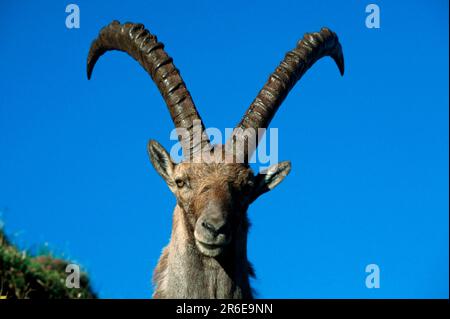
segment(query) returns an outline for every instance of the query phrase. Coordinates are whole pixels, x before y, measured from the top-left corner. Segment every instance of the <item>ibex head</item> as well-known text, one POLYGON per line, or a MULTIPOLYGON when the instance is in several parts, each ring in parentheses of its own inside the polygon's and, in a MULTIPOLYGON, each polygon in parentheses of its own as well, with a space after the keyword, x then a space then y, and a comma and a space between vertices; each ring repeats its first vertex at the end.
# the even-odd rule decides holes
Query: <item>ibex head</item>
POLYGON ((224 252, 231 242, 245 246, 248 223, 246 214, 248 206, 260 195, 272 189, 282 181, 290 171, 290 162, 283 162, 272 166, 263 174, 254 175, 248 163, 260 140, 258 129, 267 128, 278 108, 291 89, 306 71, 321 57, 328 56, 333 57, 342 75, 344 70, 343 56, 341 46, 335 33, 325 28, 318 32, 305 35, 293 50, 287 53, 284 59, 270 77, 249 108, 226 144, 211 146, 202 121, 182 78, 161 43, 140 24, 126 23, 113 22, 101 30, 98 38, 92 43, 88 57, 87 70, 89 79, 95 63, 102 54, 110 50, 118 50, 126 52, 139 62, 153 79, 165 100, 176 128, 186 130, 188 134, 179 135, 185 158, 183 162, 177 164, 172 161, 167 151, 157 141, 149 141, 148 150, 153 166, 164 179, 177 200, 177 204, 183 212, 183 217, 197 248, 203 255, 215 257, 224 252), (196 144, 194 137, 195 123, 200 123, 200 138, 196 144))
MULTIPOLYGON (((228 163, 220 160, 210 163, 192 163, 188 161, 177 164, 173 162, 165 149, 155 141, 150 141, 148 147, 151 161, 156 170, 164 179, 176 198, 179 207, 183 210, 187 224, 191 229, 196 246, 203 255, 215 257, 224 251, 233 238, 239 240, 246 236, 248 225, 246 213, 249 204, 262 194, 273 188, 284 179, 290 169, 290 162, 284 162, 271 166, 267 172, 255 176, 251 168, 246 163, 228 163)), ((223 147, 219 145, 215 149, 223 147)))

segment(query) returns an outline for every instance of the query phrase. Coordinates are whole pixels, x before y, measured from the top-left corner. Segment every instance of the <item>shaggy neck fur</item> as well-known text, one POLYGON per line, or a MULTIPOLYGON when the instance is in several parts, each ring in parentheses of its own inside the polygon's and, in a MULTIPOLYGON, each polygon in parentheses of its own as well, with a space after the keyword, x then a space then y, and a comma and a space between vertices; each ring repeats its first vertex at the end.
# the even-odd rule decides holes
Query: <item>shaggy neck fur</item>
POLYGON ((199 252, 196 246, 193 231, 182 209, 177 205, 174 212, 173 218, 172 235, 169 245, 165 247, 155 270, 153 280, 156 287, 152 298, 214 298, 237 299, 249 299, 253 297, 249 282, 249 278, 255 275, 247 258, 246 246, 248 225, 248 220, 240 226, 228 248, 221 256, 214 258, 205 256, 199 252))

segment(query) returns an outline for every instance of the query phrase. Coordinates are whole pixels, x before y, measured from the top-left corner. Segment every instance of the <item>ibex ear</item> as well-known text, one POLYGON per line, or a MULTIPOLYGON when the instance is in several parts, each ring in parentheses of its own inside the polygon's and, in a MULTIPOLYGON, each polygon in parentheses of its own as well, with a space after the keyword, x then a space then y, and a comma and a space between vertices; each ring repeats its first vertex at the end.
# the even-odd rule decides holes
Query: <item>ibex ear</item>
POLYGON ((168 153, 161 144, 154 140, 150 140, 147 147, 150 160, 152 164, 161 177, 163 177, 169 186, 169 187, 174 184, 172 176, 173 176, 173 172, 175 164, 172 161, 168 153))
POLYGON ((254 191, 252 201, 264 193, 268 192, 274 188, 289 174, 291 167, 290 161, 286 161, 270 166, 264 173, 259 173, 256 177, 256 182, 254 191))

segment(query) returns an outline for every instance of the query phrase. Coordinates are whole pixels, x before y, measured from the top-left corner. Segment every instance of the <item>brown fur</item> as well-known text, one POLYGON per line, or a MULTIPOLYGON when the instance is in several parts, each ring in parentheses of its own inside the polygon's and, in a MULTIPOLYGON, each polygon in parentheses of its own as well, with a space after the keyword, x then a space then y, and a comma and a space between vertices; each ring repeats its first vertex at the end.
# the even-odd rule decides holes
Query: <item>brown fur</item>
POLYGON ((249 224, 246 213, 248 208, 249 194, 248 189, 253 185, 255 177, 248 166, 241 164, 230 164, 214 163, 210 164, 194 163, 180 163, 174 167, 173 176, 174 181, 184 179, 188 187, 179 189, 168 182, 177 199, 177 205, 174 211, 171 240, 164 249, 154 272, 153 281, 155 288, 153 298, 253 298, 249 280, 254 275, 253 269, 247 259, 246 243, 249 224), (196 223, 211 201, 218 201, 226 211, 230 211, 229 221, 232 225, 232 239, 223 253, 215 257, 206 256, 199 251, 195 242, 195 231, 196 223))
POLYGON ((173 215, 172 233, 169 244, 164 248, 154 273, 153 280, 155 287, 153 298, 222 298, 245 299, 254 298, 249 279, 255 275, 253 269, 247 258, 247 239, 249 224, 247 210, 252 201, 278 184, 289 172, 290 164, 285 162, 274 165, 264 174, 254 175, 248 164, 239 164, 217 158, 212 162, 191 163, 187 162, 176 164, 172 162, 169 155, 159 143, 151 140, 148 148, 151 161, 156 170, 165 180, 177 199, 177 203, 173 215))

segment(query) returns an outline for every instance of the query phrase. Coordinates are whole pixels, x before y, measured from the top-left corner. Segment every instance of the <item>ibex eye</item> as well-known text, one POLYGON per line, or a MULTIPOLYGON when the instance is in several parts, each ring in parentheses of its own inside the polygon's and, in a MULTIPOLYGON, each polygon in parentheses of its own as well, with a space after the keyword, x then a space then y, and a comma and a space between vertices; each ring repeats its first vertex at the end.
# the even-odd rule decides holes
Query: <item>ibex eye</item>
POLYGON ((178 179, 175 181, 178 188, 180 188, 184 187, 185 184, 183 180, 182 179, 178 179))

